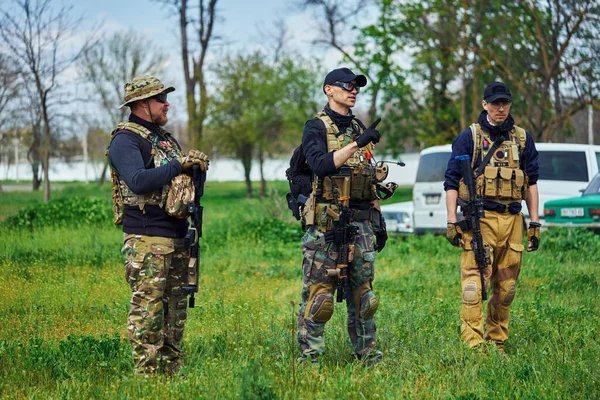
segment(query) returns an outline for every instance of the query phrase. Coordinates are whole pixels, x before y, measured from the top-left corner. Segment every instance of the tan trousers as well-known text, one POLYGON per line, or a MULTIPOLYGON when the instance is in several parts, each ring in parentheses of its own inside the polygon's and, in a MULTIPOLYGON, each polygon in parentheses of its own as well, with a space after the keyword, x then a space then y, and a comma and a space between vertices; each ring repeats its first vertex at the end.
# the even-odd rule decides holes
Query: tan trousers
POLYGON ((509 314, 510 306, 515 296, 516 290, 516 283, 520 272, 523 249, 524 251, 522 214, 499 213, 491 211, 485 211, 485 216, 480 223, 484 246, 490 253, 491 264, 486 267, 484 275, 486 289, 491 286, 485 330, 483 320, 481 280, 470 243, 472 238, 471 232, 466 232, 463 236, 465 243, 461 257, 462 308, 460 314, 462 339, 472 347, 478 346, 485 340, 493 341, 501 350, 508 336, 509 314))

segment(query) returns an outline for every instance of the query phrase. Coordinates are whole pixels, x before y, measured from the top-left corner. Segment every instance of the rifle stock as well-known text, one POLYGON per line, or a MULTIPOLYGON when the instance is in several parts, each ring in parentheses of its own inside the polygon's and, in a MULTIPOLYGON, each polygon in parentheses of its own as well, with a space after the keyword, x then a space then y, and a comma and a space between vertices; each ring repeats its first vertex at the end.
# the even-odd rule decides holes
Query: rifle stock
POLYGON ((192 165, 192 178, 194 186, 194 201, 188 204, 188 208, 191 218, 191 226, 184 239, 184 245, 190 249, 190 258, 187 270, 187 285, 182 287, 182 292, 186 294, 190 294, 189 303, 190 308, 195 308, 195 294, 198 290, 199 268, 200 247, 199 240, 202 236, 202 228, 203 206, 200 205, 200 200, 203 195, 204 185, 206 178, 206 171, 200 171, 199 165, 192 165))
POLYGON ((484 204, 482 196, 476 194, 476 189, 469 154, 455 157, 459 164, 465 185, 468 187, 469 195, 469 201, 465 203, 460 204, 466 218, 468 218, 472 233, 471 245, 478 270, 480 274, 482 295, 482 300, 487 300, 487 292, 485 286, 485 280, 484 275, 486 267, 490 264, 485 251, 482 234, 481 233, 480 219, 485 217, 484 204))

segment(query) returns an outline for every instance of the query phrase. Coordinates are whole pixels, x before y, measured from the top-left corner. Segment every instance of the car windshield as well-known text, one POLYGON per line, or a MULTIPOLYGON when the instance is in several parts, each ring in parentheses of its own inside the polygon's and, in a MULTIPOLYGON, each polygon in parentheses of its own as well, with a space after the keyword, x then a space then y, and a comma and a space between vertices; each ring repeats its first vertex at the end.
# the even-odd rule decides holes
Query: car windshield
POLYGON ((595 176, 586 188, 583 193, 583 196, 599 194, 600 192, 600 174, 595 176))
POLYGON ((416 177, 416 182, 437 182, 444 181, 446 168, 452 152, 440 152, 438 153, 433 153, 422 155, 420 158, 419 165, 416 177))
POLYGON ((585 153, 577 151, 539 151, 539 180, 546 180, 580 181, 584 182, 588 182, 588 171, 585 153))

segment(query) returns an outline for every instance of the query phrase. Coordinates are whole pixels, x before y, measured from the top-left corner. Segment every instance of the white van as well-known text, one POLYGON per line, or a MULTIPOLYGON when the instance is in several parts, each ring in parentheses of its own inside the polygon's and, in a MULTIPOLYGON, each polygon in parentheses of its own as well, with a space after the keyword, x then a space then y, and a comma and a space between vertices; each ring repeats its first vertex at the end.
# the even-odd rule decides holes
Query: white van
MULTIPOLYGON (((536 147, 539 153, 539 171, 538 188, 540 200, 539 205, 539 217, 543 220, 543 207, 545 202, 554 199, 579 196, 581 191, 599 170, 600 160, 600 145, 571 144, 559 143, 536 143, 536 147)), ((420 154, 420 158, 413 190, 414 214, 414 233, 421 234, 426 232, 441 233, 446 231, 446 216, 445 193, 443 186, 447 164, 451 155, 451 145, 442 145, 424 149, 420 154)), ((528 210, 524 203, 523 212, 528 218, 528 210)))

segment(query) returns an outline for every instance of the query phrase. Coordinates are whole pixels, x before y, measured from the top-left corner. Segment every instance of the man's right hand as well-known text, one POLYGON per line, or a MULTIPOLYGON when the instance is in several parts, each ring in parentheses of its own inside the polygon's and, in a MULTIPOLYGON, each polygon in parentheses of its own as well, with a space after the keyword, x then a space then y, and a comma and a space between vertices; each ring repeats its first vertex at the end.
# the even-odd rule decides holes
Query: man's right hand
POLYGON ((356 137, 356 142, 359 148, 361 148, 367 145, 372 142, 374 144, 378 143, 380 139, 381 135, 375 128, 381 120, 381 118, 379 118, 374 122, 360 135, 356 137))
POLYGON ((463 234, 462 230, 458 224, 458 223, 447 222, 447 227, 446 238, 454 247, 459 247, 463 244, 462 235, 463 234))

